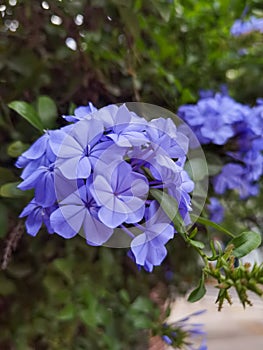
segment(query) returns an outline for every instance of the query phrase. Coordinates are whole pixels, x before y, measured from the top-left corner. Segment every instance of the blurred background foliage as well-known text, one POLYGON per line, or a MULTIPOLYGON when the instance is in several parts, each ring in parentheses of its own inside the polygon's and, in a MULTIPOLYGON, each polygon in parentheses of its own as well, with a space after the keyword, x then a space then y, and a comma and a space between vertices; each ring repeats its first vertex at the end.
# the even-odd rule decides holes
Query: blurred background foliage
MULTIPOLYGON (((198 98, 198 92, 203 89, 219 90, 222 85, 227 85, 231 95, 239 101, 253 104, 263 89, 262 65, 263 61, 262 36, 256 33, 240 38, 230 37, 230 29, 235 19, 240 18, 246 6, 248 14, 263 16, 263 3, 259 0, 214 0, 210 1, 182 0, 46 0, 10 0, 0 2, 0 238, 0 246, 4 269, 0 275, 0 349, 110 349, 146 349, 151 329, 153 334, 159 334, 164 316, 160 307, 167 298, 187 291, 197 279, 199 268, 197 258, 191 250, 185 251, 186 247, 179 237, 169 243, 169 254, 164 264, 149 275, 143 271, 139 272, 123 250, 88 247, 80 236, 69 241, 41 232, 35 239, 25 235, 17 217, 31 196, 16 190, 20 171, 14 168, 15 159, 39 136, 37 131, 7 106, 12 100, 21 100, 29 102, 38 114, 46 128, 53 128, 64 123, 58 116, 73 109, 75 105, 86 104, 91 100, 98 108, 110 103, 138 101, 156 104, 175 111, 180 104, 195 102, 198 98), (10 256, 15 247, 15 255, 10 256)), ((239 210, 239 217, 244 218, 244 223, 254 217, 255 211, 262 198, 252 200, 246 211, 239 210)), ((236 209, 235 205, 231 210, 232 215, 236 209)))

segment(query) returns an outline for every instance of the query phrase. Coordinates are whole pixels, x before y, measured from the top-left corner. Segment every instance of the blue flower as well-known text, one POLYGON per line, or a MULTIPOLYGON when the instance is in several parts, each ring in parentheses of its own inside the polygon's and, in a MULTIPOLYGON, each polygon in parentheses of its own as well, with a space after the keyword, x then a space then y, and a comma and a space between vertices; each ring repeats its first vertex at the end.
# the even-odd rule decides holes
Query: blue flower
POLYGON ((172 345, 173 342, 171 338, 170 339, 167 335, 163 335, 162 338, 165 342, 166 344, 171 345, 172 345))
POLYGON ((148 180, 141 174, 133 172, 131 166, 125 162, 121 162, 118 166, 112 169, 108 169, 108 173, 103 173, 105 172, 95 174, 91 188, 91 192, 93 196, 100 208, 98 214, 99 219, 108 227, 115 228, 124 222, 129 223, 139 222, 143 217, 145 209, 145 201, 148 195, 149 186, 148 185, 148 180))
POLYGON ((74 127, 70 129, 70 133, 66 135, 64 133, 59 137, 51 134, 52 147, 57 157, 56 166, 66 178, 71 179, 83 178, 87 179, 90 175, 92 169, 90 157, 90 153, 92 148, 101 138, 104 130, 103 125, 100 121, 92 119, 88 120, 84 119, 74 124, 74 127), (63 141, 61 142, 62 137, 63 141))
POLYGON ((193 129, 200 142, 203 144, 212 143, 219 145, 225 144, 235 133, 233 126, 238 122, 242 121, 248 110, 247 108, 238 103, 228 96, 218 93, 213 97, 202 97, 196 105, 189 105, 181 106, 178 110, 178 115, 190 125, 193 129))
POLYGON ((152 201, 149 207, 146 211, 145 216, 145 226, 139 226, 143 232, 134 238, 131 243, 131 251, 135 260, 137 264, 144 267, 147 271, 151 272, 154 266, 160 265, 166 256, 167 252, 165 245, 169 240, 173 238, 174 234, 174 229, 169 218, 165 214, 156 201, 152 201))
POLYGON ((163 153, 172 158, 184 158, 188 151, 189 140, 187 136, 185 136, 182 132, 178 131, 175 125, 171 119, 157 118, 159 119, 154 119, 150 121, 146 130, 148 137, 151 142, 151 145, 156 152, 159 152, 159 147, 161 148, 160 152, 163 153))
POLYGON ((25 223, 28 234, 33 235, 31 236, 36 236, 42 225, 44 223, 49 233, 53 233, 54 231, 50 223, 50 216, 53 211, 57 208, 57 206, 45 207, 43 207, 37 203, 36 202, 34 198, 24 209, 20 215, 20 218, 28 216, 25 223))
POLYGON ((50 220, 51 220, 51 224, 55 232, 61 236, 68 239, 74 237, 83 229, 87 242, 92 245, 101 245, 109 239, 113 232, 112 228, 108 227, 99 220, 98 213, 99 208, 97 204, 94 200, 89 190, 90 185, 90 181, 87 181, 87 184, 82 186, 59 203, 59 208, 52 213, 50 220))
POLYGON ((246 168, 238 164, 230 163, 224 165, 220 174, 214 177, 213 181, 214 189, 217 194, 224 194, 228 190, 237 190, 239 193, 241 198, 246 198, 251 195, 254 196, 258 194, 258 188, 257 184, 251 183, 248 178, 246 168))
POLYGON ((17 187, 22 190, 26 190, 35 188, 35 201, 40 205, 46 207, 53 205, 57 199, 56 194, 54 188, 54 164, 47 166, 40 166, 29 176, 21 183, 17 187))
MULTIPOLYGON (((209 95, 203 95, 196 105, 189 105, 181 106, 178 112, 181 117, 191 126, 199 140, 203 144, 212 144, 220 146, 227 145, 221 149, 222 154, 232 158, 228 164, 224 165, 220 174, 212 178, 214 189, 217 194, 223 194, 227 190, 234 190, 238 191, 241 199, 257 195, 259 190, 258 181, 263 174, 263 160, 262 156, 263 144, 262 129, 263 131, 263 107, 262 102, 259 98, 256 106, 252 108, 246 105, 243 105, 235 101, 227 95, 218 93, 213 96, 209 95)), ((220 220, 220 218, 214 220, 220 220)))
POLYGON ((213 181, 215 192, 218 194, 222 194, 229 189, 237 189, 241 187, 242 185, 242 178, 245 174, 245 170, 241 165, 232 163, 227 163, 229 164, 224 165, 220 174, 215 177, 213 181))
MULTIPOLYGON (((172 345, 177 348, 185 348, 191 350, 207 350, 206 339, 206 333, 203 329, 204 325, 200 323, 192 323, 188 322, 191 318, 202 314, 207 310, 200 310, 189 315, 177 321, 170 324, 163 324, 163 331, 164 335, 162 337, 167 344, 172 345), (196 347, 193 344, 193 340, 197 338, 200 339, 200 346, 196 347)), ((197 341, 194 342, 197 343, 197 341)))
POLYGON ((145 131, 146 121, 142 118, 138 118, 135 114, 135 116, 131 113, 125 105, 122 105, 114 116, 112 121, 113 125, 107 125, 111 126, 111 130, 107 133, 107 137, 111 138, 116 144, 121 147, 125 147, 140 146, 145 144, 149 141, 144 132, 145 131))
POLYGON ((24 169, 21 175, 22 179, 24 179, 31 175, 39 166, 48 166, 55 161, 56 157, 50 146, 50 136, 53 131, 48 131, 42 136, 26 151, 17 159, 16 166, 19 168, 24 168, 24 169))
POLYGON ((257 18, 253 16, 252 16, 246 21, 245 21, 241 19, 237 19, 232 26, 230 31, 232 35, 238 37, 238 36, 250 34, 252 32, 258 32, 263 33, 263 18, 257 18))
POLYGON ((210 197, 209 201, 211 202, 207 205, 207 206, 210 216, 210 220, 216 222, 216 223, 220 223, 223 221, 224 217, 224 208, 218 199, 214 197, 210 197))
POLYGON ((69 122, 76 122, 78 121, 89 117, 89 115, 98 110, 97 109, 90 101, 89 104, 86 106, 80 106, 74 110, 74 115, 63 115, 62 117, 69 122))

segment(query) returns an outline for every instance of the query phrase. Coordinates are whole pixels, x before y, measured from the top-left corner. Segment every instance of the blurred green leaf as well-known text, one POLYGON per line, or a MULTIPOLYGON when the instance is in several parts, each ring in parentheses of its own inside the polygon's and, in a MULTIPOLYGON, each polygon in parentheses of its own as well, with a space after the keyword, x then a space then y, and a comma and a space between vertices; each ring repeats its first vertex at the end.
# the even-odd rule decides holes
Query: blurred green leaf
POLYGON ((68 303, 70 304, 65 305, 62 310, 59 311, 57 315, 58 319, 64 321, 69 321, 74 319, 76 313, 74 305, 72 303, 68 303))
POLYGON ((72 267, 72 261, 67 258, 59 258, 61 259, 56 259, 53 264, 56 269, 64 276, 65 276, 68 281, 71 282, 72 282, 72 272, 73 274, 72 267))
POLYGON ((137 297, 135 301, 134 301, 132 305, 132 309, 141 312, 146 312, 144 313, 151 312, 153 308, 153 304, 149 299, 142 297, 138 296, 140 297, 137 297))
POLYGON ((16 158, 20 156, 24 151, 28 149, 28 145, 25 144, 20 141, 16 141, 12 143, 8 146, 7 152, 10 157, 16 158))
POLYGON ((56 125, 55 124, 57 116, 57 108, 55 103, 54 100, 47 96, 42 95, 38 97, 37 102, 37 111, 40 118, 42 122, 44 128, 52 128, 56 125))
POLYGON ((16 177, 15 177, 13 172, 9 169, 1 167, 0 168, 0 185, 2 185, 6 183, 11 181, 15 181, 16 179, 16 177))
POLYGON ((13 294, 16 290, 16 286, 14 282, 10 279, 9 279, 2 274, 0 276, 0 295, 5 296, 13 294))
POLYGON ((2 197, 13 198, 17 198, 25 196, 25 192, 18 189, 17 187, 20 182, 14 182, 12 183, 7 183, 1 186, 0 189, 0 194, 2 197))
POLYGON ((10 103, 9 102, 8 106, 15 111, 25 119, 36 128, 42 132, 44 128, 42 123, 35 109, 29 103, 21 101, 14 101, 10 103))
POLYGON ((231 240, 228 244, 229 245, 234 245, 234 248, 233 253, 235 257, 240 258, 245 256, 255 249, 259 247, 261 243, 261 236, 259 233, 251 231, 247 231, 240 234, 231 240))
POLYGON ((193 246, 200 249, 203 249, 205 246, 203 242, 197 241, 189 238, 188 242, 193 246))

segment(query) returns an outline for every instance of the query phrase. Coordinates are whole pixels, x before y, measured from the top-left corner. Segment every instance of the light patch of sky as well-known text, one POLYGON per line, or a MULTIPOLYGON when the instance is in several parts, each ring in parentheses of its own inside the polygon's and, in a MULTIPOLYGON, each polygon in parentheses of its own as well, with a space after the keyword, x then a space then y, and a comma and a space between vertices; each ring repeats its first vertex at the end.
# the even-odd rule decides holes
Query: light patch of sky
POLYGON ((68 37, 65 42, 67 47, 72 50, 75 51, 77 50, 77 44, 75 40, 73 38, 69 37, 68 37))
POLYGON ((52 24, 57 25, 61 25, 62 23, 62 18, 56 15, 52 15, 50 20, 52 24))
POLYGON ((46 10, 48 10, 50 7, 47 1, 43 1, 41 4, 42 8, 46 10))
POLYGON ((76 14, 75 20, 75 24, 79 26, 83 24, 84 18, 84 16, 80 14, 78 14, 77 16, 76 14))

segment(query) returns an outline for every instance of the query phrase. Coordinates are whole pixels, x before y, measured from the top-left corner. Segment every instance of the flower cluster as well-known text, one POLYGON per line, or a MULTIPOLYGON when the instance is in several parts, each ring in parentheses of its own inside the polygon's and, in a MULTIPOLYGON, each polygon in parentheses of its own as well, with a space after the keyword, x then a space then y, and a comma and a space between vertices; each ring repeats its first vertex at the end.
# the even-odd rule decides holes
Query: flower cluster
POLYGON ((21 176, 23 180, 18 187, 22 190, 34 189, 35 196, 19 216, 27 217, 26 224, 27 232, 35 236, 44 222, 49 233, 56 233, 65 238, 71 238, 79 233, 86 237, 87 244, 99 246, 108 242, 118 230, 118 240, 122 239, 121 235, 128 237, 130 249, 129 254, 137 264, 149 271, 162 262, 167 253, 165 245, 174 236, 175 230, 171 221, 151 194, 151 188, 166 192, 177 201, 179 214, 186 224, 190 223, 191 198, 190 193, 194 186, 184 169, 188 147, 188 138, 178 130, 171 119, 158 118, 148 121, 132 112, 124 105, 120 106, 112 105, 97 110, 91 103, 87 106, 81 106, 74 111, 74 115, 63 118, 71 123, 57 130, 47 131, 25 152, 19 157, 16 166, 24 169, 21 176))
POLYGON ((238 37, 239 36, 246 35, 252 32, 258 32, 263 33, 263 18, 257 18, 253 16, 251 16, 248 20, 238 19, 236 20, 231 28, 230 33, 231 31, 231 35, 238 37))
MULTIPOLYGON (((214 95, 203 96, 196 105, 185 105, 180 107, 178 111, 179 116, 189 124, 197 136, 201 144, 208 144, 213 145, 211 149, 214 152, 220 154, 225 163, 222 167, 221 172, 212 177, 212 181, 215 193, 220 195, 224 194, 227 190, 235 190, 239 193, 241 200, 251 196, 256 196, 259 192, 259 186, 258 181, 263 174, 263 158, 262 154, 263 146, 263 107, 262 100, 257 100, 257 105, 252 108, 246 105, 240 104, 230 97, 221 93, 217 93, 214 95)), ((211 209, 215 206, 219 208, 220 203, 213 200, 210 205, 211 209)), ((221 209, 220 214, 216 220, 218 223, 224 217, 221 209)))
POLYGON ((199 323, 189 323, 188 321, 193 317, 203 314, 207 310, 202 310, 193 313, 186 317, 175 322, 171 324, 164 323, 163 328, 163 334, 162 338, 166 344, 173 346, 175 348, 186 348, 190 350, 207 350, 206 339, 206 333, 203 329, 204 325, 199 323), (197 338, 201 338, 201 344, 197 347, 192 343, 196 343, 197 338))

